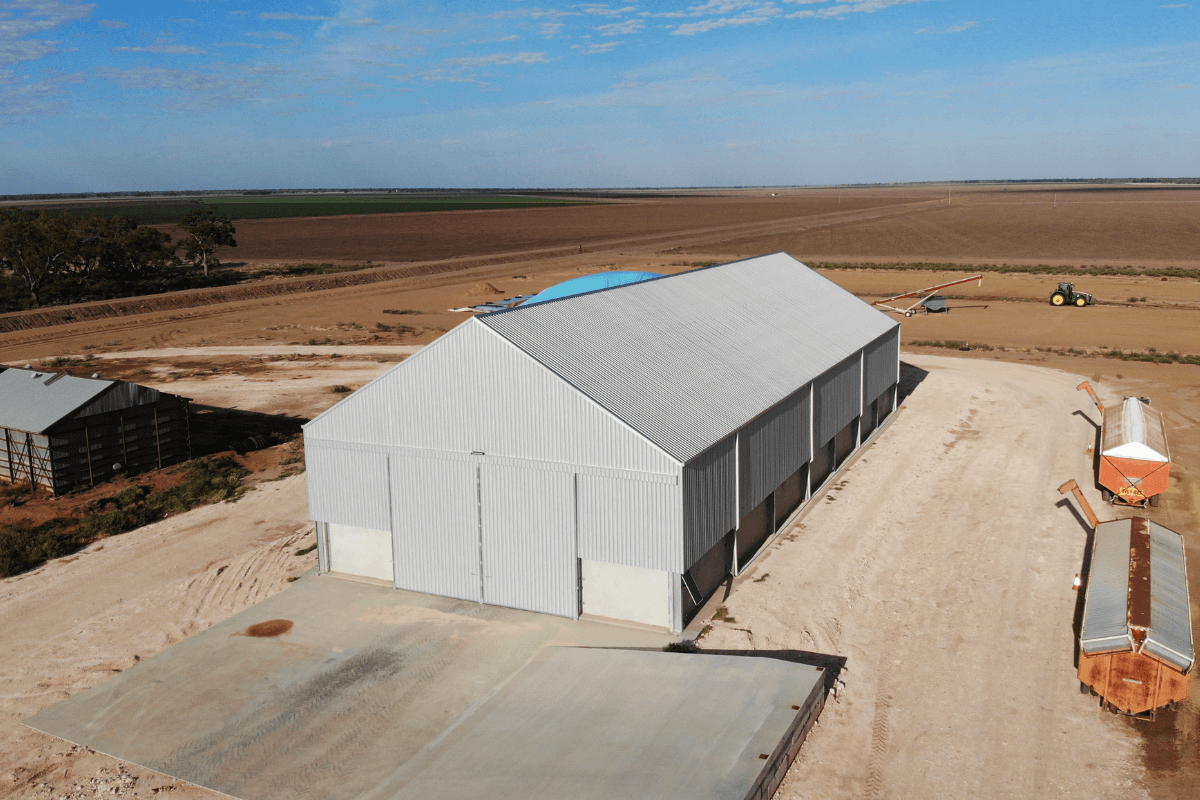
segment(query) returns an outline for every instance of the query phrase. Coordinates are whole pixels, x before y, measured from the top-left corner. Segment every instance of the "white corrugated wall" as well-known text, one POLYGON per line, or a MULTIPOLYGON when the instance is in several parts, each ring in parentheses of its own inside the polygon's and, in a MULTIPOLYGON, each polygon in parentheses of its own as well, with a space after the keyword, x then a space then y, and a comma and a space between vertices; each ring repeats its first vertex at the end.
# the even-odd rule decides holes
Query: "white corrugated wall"
POLYGON ((578 566, 576 551, 574 475, 567 473, 490 464, 482 464, 480 474, 482 509, 482 559, 484 567, 484 603, 572 617, 578 616, 578 566))
POLYGON ((481 452, 487 455, 650 472, 676 472, 681 464, 495 332, 473 318, 304 426, 307 439, 382 444, 461 453, 481 452))
POLYGON ((395 580, 398 588, 476 601, 481 600, 479 518, 478 464, 469 461, 392 455, 390 459, 393 513, 392 529, 395 554, 395 580))
POLYGON ((351 447, 306 440, 305 447, 310 516, 313 520, 380 530, 390 530, 389 491, 387 476, 387 459, 383 453, 362 452, 351 447))
POLYGON ((683 492, 678 476, 647 477, 637 480, 582 474, 577 476, 580 558, 656 570, 679 573, 685 569, 683 551, 682 524, 683 492))

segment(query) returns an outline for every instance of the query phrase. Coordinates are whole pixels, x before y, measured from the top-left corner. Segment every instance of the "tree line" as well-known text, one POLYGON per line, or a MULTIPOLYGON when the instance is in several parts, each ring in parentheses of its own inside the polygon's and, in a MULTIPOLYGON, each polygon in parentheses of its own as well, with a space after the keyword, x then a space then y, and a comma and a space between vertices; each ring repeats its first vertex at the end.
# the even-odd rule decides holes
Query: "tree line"
POLYGON ((178 224, 184 238, 175 241, 170 234, 123 217, 55 215, 40 211, 0 207, 0 311, 6 311, 215 285, 209 269, 220 265, 213 252, 221 246, 237 247, 232 221, 207 208, 190 210, 178 224))

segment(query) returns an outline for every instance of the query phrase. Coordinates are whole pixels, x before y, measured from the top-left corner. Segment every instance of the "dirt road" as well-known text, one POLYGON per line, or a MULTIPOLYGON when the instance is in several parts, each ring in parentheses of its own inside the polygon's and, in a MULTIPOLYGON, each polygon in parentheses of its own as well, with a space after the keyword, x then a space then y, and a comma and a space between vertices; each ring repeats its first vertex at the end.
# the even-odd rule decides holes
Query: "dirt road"
POLYGON ((778 796, 782 798, 824 797, 901 798, 1143 797, 1139 738, 1120 719, 1100 712, 1094 699, 1080 695, 1073 660, 1077 594, 1072 588, 1086 541, 1085 529, 1055 490, 1067 478, 1078 477, 1099 510, 1099 498, 1088 479, 1094 428, 1073 412, 1094 413, 1089 400, 1074 390, 1079 377, 1064 372, 991 362, 905 356, 929 373, 909 397, 900 416, 811 512, 740 578, 725 605, 736 622, 717 622, 704 647, 813 650, 845 656, 844 687, 828 705, 778 796))

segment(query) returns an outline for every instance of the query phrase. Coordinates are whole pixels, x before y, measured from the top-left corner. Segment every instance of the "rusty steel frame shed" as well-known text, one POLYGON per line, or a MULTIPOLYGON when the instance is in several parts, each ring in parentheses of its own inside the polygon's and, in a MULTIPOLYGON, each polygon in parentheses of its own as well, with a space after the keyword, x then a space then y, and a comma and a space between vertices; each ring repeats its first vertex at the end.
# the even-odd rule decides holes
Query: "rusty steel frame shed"
POLYGON ((59 494, 80 486, 93 486, 121 472, 133 473, 168 466, 191 458, 189 399, 126 381, 76 377, 64 372, 11 368, 0 372, 0 480, 15 483, 25 480, 59 494))

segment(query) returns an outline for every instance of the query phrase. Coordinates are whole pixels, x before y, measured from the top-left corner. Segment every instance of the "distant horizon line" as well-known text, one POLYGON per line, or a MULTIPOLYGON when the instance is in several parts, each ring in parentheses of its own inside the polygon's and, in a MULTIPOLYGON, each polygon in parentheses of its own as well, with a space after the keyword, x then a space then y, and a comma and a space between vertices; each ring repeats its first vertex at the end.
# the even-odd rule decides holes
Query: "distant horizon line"
POLYGON ((890 187, 1011 185, 1122 184, 1185 186, 1200 184, 1200 177, 1137 177, 1093 178, 988 179, 908 181, 830 184, 670 186, 588 187, 328 187, 253 189, 187 189, 91 191, 79 192, 50 192, 0 195, 0 202, 66 199, 112 199, 193 196, 268 196, 277 195, 436 193, 456 194, 467 193, 546 194, 621 193, 654 193, 712 191, 844 189, 890 187))

